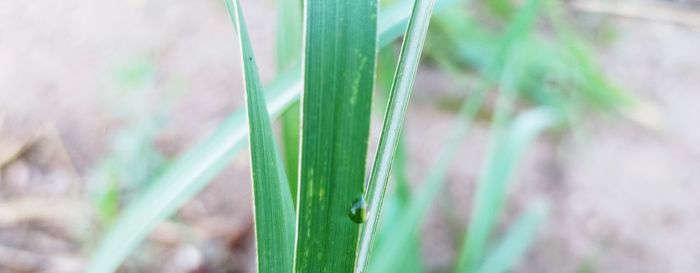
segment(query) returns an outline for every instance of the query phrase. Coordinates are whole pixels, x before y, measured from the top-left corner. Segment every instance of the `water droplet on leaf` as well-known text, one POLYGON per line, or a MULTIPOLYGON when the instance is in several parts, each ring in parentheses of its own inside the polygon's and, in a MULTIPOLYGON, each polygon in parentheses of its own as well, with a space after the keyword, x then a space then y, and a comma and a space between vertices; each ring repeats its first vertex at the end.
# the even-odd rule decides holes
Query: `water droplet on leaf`
POLYGON ((360 224, 365 222, 367 218, 367 204, 363 196, 361 196, 354 201, 350 209, 349 214, 350 219, 354 222, 360 224))

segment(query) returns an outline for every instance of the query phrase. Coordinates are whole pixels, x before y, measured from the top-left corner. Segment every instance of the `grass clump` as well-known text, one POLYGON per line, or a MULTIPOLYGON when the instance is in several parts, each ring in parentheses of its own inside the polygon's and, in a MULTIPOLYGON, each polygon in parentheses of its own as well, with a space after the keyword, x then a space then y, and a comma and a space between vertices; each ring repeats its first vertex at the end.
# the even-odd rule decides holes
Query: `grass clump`
POLYGON ((211 135, 182 155, 151 183, 150 187, 128 206, 98 247, 88 269, 90 273, 113 272, 158 222, 171 215, 218 174, 245 145, 248 139, 252 170, 258 272, 421 272, 419 229, 434 199, 442 194, 447 172, 457 157, 457 148, 479 112, 490 107, 492 135, 489 152, 477 185, 469 223, 452 272, 505 272, 517 263, 546 219, 546 202, 533 204, 519 217, 501 240, 495 240, 493 232, 507 199, 507 190, 519 159, 528 144, 544 130, 574 120, 587 109, 615 109, 628 100, 597 72, 579 42, 566 27, 559 26, 556 31, 565 46, 558 46, 537 35, 537 25, 544 17, 555 23, 558 6, 554 0, 528 0, 521 6, 512 6, 509 1, 489 1, 485 4, 503 24, 498 30, 480 24, 465 10, 472 5, 453 0, 403 0, 384 6, 376 0, 349 1, 335 0, 279 0, 278 68, 282 71, 276 80, 265 88, 261 85, 240 4, 235 0, 225 0, 239 37, 245 82, 246 110, 236 111, 211 135), (407 156, 401 140, 403 123, 425 43, 426 59, 456 81, 466 94, 460 105, 450 137, 421 187, 411 191, 406 170, 407 156), (370 120, 375 80, 387 90, 379 146, 366 179, 370 120), (278 149, 272 129, 273 120, 282 117, 282 149, 278 149), (403 34, 403 41, 397 58, 391 44, 403 34), (552 55, 537 53, 537 48, 547 49, 552 55), (388 191, 390 181, 394 181, 396 190, 388 191), (495 97, 493 105, 486 103, 489 96, 495 97), (583 69, 563 69, 571 64, 583 69), (477 79, 475 84, 464 79, 477 79))

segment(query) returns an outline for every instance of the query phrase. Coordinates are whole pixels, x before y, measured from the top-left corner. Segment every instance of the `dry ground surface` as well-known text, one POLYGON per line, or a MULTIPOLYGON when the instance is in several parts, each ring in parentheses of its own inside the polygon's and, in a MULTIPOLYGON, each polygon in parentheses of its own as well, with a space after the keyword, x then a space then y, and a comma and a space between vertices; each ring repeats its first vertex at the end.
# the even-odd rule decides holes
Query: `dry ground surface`
MULTIPOLYGON (((106 95, 118 88, 114 79, 115 69, 127 62, 147 58, 157 71, 146 100, 148 105, 179 94, 155 146, 168 156, 175 156, 211 130, 232 110, 240 106, 243 97, 236 39, 220 1, 154 0, 101 1, 85 0, 49 1, 0 0, 0 272, 80 272, 97 234, 94 206, 89 201, 90 175, 111 149, 110 138, 128 123, 114 111, 115 97, 106 95)), ((598 50, 600 64, 616 83, 649 102, 653 126, 644 126, 624 118, 590 120, 581 126, 580 134, 542 138, 529 149, 516 175, 508 216, 522 210, 524 204, 535 199, 549 200, 552 215, 518 272, 698 272, 700 263, 700 128, 700 27, 673 23, 615 17, 611 22, 616 38, 598 50)), ((124 272, 252 272, 250 185, 245 156, 241 154, 220 177, 179 212, 177 219, 163 223, 131 260, 124 272)), ((423 231, 425 264, 433 272, 441 272, 453 261, 461 226, 466 222, 471 193, 486 152, 489 135, 486 125, 478 124, 464 142, 449 177, 449 198, 437 203, 423 231)), ((431 98, 441 91, 438 82, 428 69, 418 78, 415 100, 408 116, 408 142, 412 180, 419 185, 451 126, 452 114, 435 108, 431 98)), ((264 81, 274 78, 274 47, 273 1, 243 1, 264 81)), ((119 107, 139 109, 128 101, 119 107)))

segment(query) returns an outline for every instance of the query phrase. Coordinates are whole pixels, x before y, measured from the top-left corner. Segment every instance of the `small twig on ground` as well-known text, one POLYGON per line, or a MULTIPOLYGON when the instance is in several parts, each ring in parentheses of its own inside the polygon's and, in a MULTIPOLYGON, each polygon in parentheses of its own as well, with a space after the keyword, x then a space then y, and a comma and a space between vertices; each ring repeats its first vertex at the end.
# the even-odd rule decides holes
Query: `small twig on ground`
POLYGON ((65 163, 65 167, 69 173, 71 177, 70 181, 72 182, 72 193, 76 196, 80 196, 82 188, 83 188, 84 182, 74 162, 65 146, 62 138, 56 126, 52 123, 48 128, 47 137, 56 144, 56 148, 58 149, 59 157, 61 157, 61 161, 65 163))
POLYGON ((23 155, 35 142, 37 138, 36 137, 24 138, 12 138, 0 136, 0 168, 1 168, 7 165, 23 155))
POLYGON ((81 222, 88 218, 88 209, 86 205, 77 200, 61 199, 29 198, 18 199, 0 202, 0 227, 5 226, 16 226, 21 223, 32 222, 42 222, 49 223, 53 225, 60 226, 70 229, 81 225, 81 222))
POLYGON ((696 27, 700 27, 700 10, 683 9, 677 5, 656 1, 612 1, 590 0, 577 0, 570 3, 575 10, 592 13, 603 13, 617 16, 658 21, 679 24, 696 27))
POLYGON ((70 273, 82 271, 84 262, 83 260, 75 256, 71 256, 63 254, 42 255, 35 253, 19 249, 16 249, 0 245, 0 269, 8 269, 17 272, 34 272, 57 273, 70 273))

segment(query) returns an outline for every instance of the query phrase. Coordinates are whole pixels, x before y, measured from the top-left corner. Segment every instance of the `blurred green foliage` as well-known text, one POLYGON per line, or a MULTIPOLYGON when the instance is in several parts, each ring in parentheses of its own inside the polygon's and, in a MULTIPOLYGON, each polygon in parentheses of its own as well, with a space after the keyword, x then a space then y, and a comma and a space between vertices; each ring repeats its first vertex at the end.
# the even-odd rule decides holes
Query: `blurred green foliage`
POLYGON ((112 135, 108 152, 100 161, 91 175, 91 181, 93 199, 98 208, 98 212, 104 224, 110 224, 118 214, 121 205, 140 193, 167 165, 168 159, 155 147, 155 142, 167 122, 167 113, 171 103, 166 100, 160 100, 154 104, 149 98, 156 88, 156 67, 152 59, 148 57, 136 57, 119 65, 114 69, 112 84, 107 93, 106 104, 111 113, 119 122, 119 129, 112 135))
MULTIPOLYGON (((480 106, 486 110, 472 110, 469 114, 458 119, 455 130, 459 132, 460 123, 475 120, 492 124, 492 143, 473 204, 473 211, 462 249, 458 253, 461 263, 456 263, 455 272, 508 272, 514 267, 532 242, 538 228, 546 219, 546 206, 540 203, 526 210, 500 242, 491 235, 502 209, 506 204, 509 185, 520 155, 529 141, 542 130, 564 120, 571 128, 586 115, 616 113, 633 104, 635 99, 611 83, 595 63, 595 58, 581 36, 562 18, 563 10, 557 0, 528 1, 488 0, 484 1, 465 1, 437 13, 433 17, 424 55, 428 64, 443 72, 454 82, 482 82, 471 89, 464 84, 457 85, 467 95, 448 98, 433 97, 437 106, 457 110, 463 101, 477 101, 479 96, 478 88, 487 88, 487 96, 494 98, 480 106)), ((428 200, 417 201, 407 189, 406 157, 402 150, 397 151, 396 166, 392 171, 394 178, 394 192, 386 197, 387 210, 384 214, 373 255, 371 272, 425 272, 421 264, 419 230, 415 226, 422 222, 433 199, 441 189, 446 169, 456 158, 449 153, 464 134, 455 133, 458 137, 445 145, 445 150, 432 168, 425 184, 415 192, 428 200)), ((381 90, 389 83, 397 48, 388 47, 380 52, 377 78, 381 90)), ((466 208, 452 208, 457 212, 466 208)))

